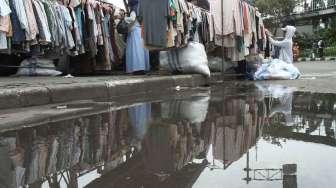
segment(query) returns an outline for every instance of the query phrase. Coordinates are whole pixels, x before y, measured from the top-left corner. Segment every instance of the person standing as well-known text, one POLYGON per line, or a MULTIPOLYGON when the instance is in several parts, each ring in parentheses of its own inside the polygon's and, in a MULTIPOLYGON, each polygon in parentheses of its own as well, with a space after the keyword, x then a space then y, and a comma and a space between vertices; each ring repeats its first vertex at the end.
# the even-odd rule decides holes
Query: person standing
POLYGON ((127 38, 126 55, 126 72, 128 73, 139 74, 144 74, 150 70, 149 57, 149 52, 148 50, 144 48, 144 44, 141 37, 141 27, 139 22, 137 18, 138 14, 139 5, 139 1, 137 0, 130 0, 128 4, 129 7, 131 12, 129 17, 125 17, 125 22, 127 22, 129 26, 129 30, 127 38))
POLYGON ((325 45, 323 40, 321 40, 323 39, 319 40, 318 45, 318 53, 320 58, 323 58, 324 56, 324 47, 325 45))

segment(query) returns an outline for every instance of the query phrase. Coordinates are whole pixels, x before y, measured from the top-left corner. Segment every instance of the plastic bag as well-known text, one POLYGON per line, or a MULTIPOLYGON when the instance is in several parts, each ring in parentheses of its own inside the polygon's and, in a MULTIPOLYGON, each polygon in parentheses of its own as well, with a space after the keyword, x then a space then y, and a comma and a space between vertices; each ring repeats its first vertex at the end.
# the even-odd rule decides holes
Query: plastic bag
POLYGON ((281 60, 277 59, 271 59, 269 63, 263 64, 254 75, 255 80, 291 80, 298 79, 301 75, 300 71, 292 64, 289 64, 281 60))
POLYGON ((206 53, 205 48, 202 44, 194 42, 190 42, 187 47, 179 49, 176 49, 168 51, 164 51, 160 53, 160 65, 163 70, 166 70, 172 73, 199 74, 201 74, 209 78, 211 74, 210 71, 208 64, 207 54, 206 53))
POLYGON ((62 72, 58 71, 56 71, 56 68, 52 60, 45 59, 31 58, 30 58, 23 61, 22 60, 20 67, 17 72, 15 76, 58 76, 62 74, 62 72))

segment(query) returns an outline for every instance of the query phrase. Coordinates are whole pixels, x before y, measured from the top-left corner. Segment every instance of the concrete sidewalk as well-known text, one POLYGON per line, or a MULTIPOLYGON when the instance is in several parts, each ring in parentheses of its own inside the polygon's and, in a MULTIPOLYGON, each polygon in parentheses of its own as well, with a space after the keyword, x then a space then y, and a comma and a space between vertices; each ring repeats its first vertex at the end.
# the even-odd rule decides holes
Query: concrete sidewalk
MULTIPOLYGON (((22 77, 18 78, 12 77, 0 78, 0 109, 16 108, 67 102, 71 101, 97 99, 108 99, 120 96, 129 96, 147 93, 159 93, 166 92, 175 88, 178 86, 183 87, 196 87, 209 85, 222 79, 220 74, 213 74, 211 78, 208 79, 200 75, 176 75, 160 76, 156 75, 148 76, 112 76, 90 77, 76 77, 72 78, 54 77, 22 77)), ((236 78, 235 75, 227 75, 225 79, 231 80, 236 78)))
MULTIPOLYGON (((13 77, 6 77, 0 78, 0 109, 16 108, 33 106, 59 103, 82 100, 99 99, 108 99, 121 96, 132 96, 140 94, 163 93, 173 89, 178 86, 183 87, 198 87, 212 84, 222 80, 221 73, 214 73, 210 79, 205 78, 200 75, 171 75, 161 76, 157 75, 145 76, 110 76, 63 78, 61 77, 23 77, 19 78, 13 77)), ((287 85, 297 87, 306 87, 310 89, 317 88, 327 91, 336 91, 336 62, 301 62, 295 64, 303 74, 301 80, 291 81, 271 81, 267 82, 287 85)), ((226 84, 234 83, 231 81, 236 80, 237 75, 225 75, 226 84)))

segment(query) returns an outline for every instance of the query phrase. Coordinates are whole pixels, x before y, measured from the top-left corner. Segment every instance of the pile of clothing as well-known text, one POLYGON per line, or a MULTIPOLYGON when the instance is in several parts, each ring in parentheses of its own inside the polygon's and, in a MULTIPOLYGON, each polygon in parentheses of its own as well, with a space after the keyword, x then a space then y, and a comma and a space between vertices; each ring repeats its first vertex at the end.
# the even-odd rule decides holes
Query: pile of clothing
POLYGON ((214 22, 212 14, 208 11, 198 7, 184 0, 164 0, 162 1, 140 0, 140 16, 142 19, 144 34, 144 39, 146 47, 150 49, 155 49, 178 48, 185 47, 188 43, 188 41, 192 41, 206 44, 214 41, 214 22))
POLYGON ((9 54, 14 53, 44 54, 49 52, 74 56, 82 54, 89 54, 90 58, 94 65, 96 70, 111 70, 111 63, 118 63, 121 59, 123 49, 123 45, 121 37, 115 30, 115 25, 114 14, 116 9, 112 5, 92 0, 81 1, 77 0, 65 0, 61 1, 43 0, 0 0, 0 52, 9 54))

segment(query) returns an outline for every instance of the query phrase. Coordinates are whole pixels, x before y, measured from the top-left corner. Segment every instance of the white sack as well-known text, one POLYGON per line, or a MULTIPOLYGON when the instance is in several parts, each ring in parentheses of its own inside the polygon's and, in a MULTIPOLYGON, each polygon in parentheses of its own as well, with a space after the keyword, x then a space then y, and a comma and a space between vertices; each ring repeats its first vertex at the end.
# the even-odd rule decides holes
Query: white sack
POLYGON ((164 51, 160 53, 160 67, 164 70, 170 71, 172 73, 198 74, 201 74, 207 77, 210 77, 210 70, 208 64, 207 54, 206 53, 205 48, 202 44, 194 42, 190 42, 187 47, 179 49, 175 49, 168 51, 164 51))
POLYGON ((30 58, 23 61, 22 61, 20 66, 21 66, 18 70, 16 74, 16 76, 57 76, 62 74, 62 72, 56 71, 56 68, 52 60, 45 59, 31 58, 30 58))
POLYGON ((277 59, 273 59, 268 63, 262 65, 257 71, 254 76, 255 80, 293 80, 298 79, 301 75, 300 71, 292 64, 289 64, 281 60, 277 59))

